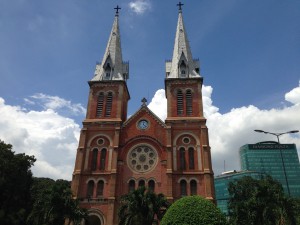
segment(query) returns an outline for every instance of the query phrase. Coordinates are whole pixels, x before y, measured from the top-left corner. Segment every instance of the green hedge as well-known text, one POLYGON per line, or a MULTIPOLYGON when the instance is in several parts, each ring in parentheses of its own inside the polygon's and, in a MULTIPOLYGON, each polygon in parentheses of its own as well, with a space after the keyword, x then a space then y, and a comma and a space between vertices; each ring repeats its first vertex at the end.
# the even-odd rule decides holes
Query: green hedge
POLYGON ((184 197, 178 200, 174 203, 171 206, 167 211, 162 220, 160 225, 223 225, 227 224, 226 219, 223 213, 210 201, 203 198, 199 196, 190 196, 188 197, 184 197))

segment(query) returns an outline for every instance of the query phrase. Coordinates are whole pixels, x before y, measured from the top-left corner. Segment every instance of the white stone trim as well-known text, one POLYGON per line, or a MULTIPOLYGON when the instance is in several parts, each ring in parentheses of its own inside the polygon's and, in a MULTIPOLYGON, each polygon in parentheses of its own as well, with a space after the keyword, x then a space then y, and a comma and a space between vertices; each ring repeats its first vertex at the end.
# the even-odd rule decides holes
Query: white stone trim
POLYGON ((112 146, 113 145, 113 141, 112 141, 111 137, 105 134, 97 134, 93 136, 92 136, 89 140, 87 144, 87 146, 90 146, 92 141, 97 138, 102 136, 107 138, 108 139, 110 143, 109 142, 109 146, 112 146))
POLYGON ((95 185, 96 183, 97 185, 96 179, 94 178, 90 178, 86 180, 86 184, 87 184, 91 181, 93 181, 95 185))
POLYGON ((177 149, 175 145, 173 148, 173 167, 174 171, 177 171, 177 153, 176 149, 177 149))
POLYGON ((202 161, 201 146, 199 145, 195 146, 197 147, 197 151, 198 163, 198 170, 202 170, 202 161))
POLYGON ((98 178, 96 181, 97 185, 99 181, 103 181, 106 185, 107 184, 107 180, 105 178, 101 177, 102 178, 98 178))
POLYGON ((173 146, 176 146, 177 140, 182 136, 186 135, 190 135, 195 139, 196 143, 196 145, 200 145, 200 142, 199 137, 194 134, 195 133, 189 132, 183 132, 181 133, 176 135, 173 140, 173 146))
POLYGON ((105 225, 106 224, 106 220, 104 214, 99 209, 91 208, 92 209, 88 209, 88 216, 95 216, 99 218, 101 223, 101 225, 105 225))

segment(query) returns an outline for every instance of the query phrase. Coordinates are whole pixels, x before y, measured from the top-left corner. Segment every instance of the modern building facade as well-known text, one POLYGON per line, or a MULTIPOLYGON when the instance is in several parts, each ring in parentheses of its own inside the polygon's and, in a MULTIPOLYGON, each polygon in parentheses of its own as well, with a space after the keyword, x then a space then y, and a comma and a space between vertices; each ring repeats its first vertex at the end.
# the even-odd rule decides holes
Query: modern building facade
POLYGON ((300 168, 299 159, 296 146, 295 144, 278 144, 278 142, 270 142, 262 142, 255 144, 247 144, 241 147, 240 146, 240 151, 241 169, 246 170, 255 171, 268 174, 281 183, 284 189, 285 193, 293 197, 300 197, 300 168))
POLYGON ((149 187, 158 193, 163 193, 170 202, 187 195, 200 195, 207 199, 214 201, 215 195, 208 131, 203 113, 202 92, 203 79, 200 75, 199 61, 193 59, 182 17, 182 12, 180 7, 178 18, 172 60, 166 62, 165 87, 165 92, 167 99, 167 117, 165 121, 160 120, 148 107, 146 99, 142 100, 141 106, 131 117, 127 119, 127 109, 130 96, 127 84, 129 76, 129 63, 123 62, 120 35, 118 10, 115 16, 112 28, 102 62, 96 66, 95 75, 89 82, 90 89, 88 99, 87 113, 80 136, 72 182, 72 190, 74 194, 80 201, 81 206, 88 209, 89 217, 88 224, 97 225, 118 225, 117 211, 120 197, 141 186, 149 187))
POLYGON ((262 178, 264 174, 259 172, 251 171, 240 171, 238 172, 234 170, 235 171, 230 171, 222 173, 222 175, 220 175, 216 176, 214 180, 215 188, 215 193, 217 205, 220 210, 226 215, 228 215, 228 202, 229 198, 228 185, 229 183, 242 178, 246 176, 249 176, 255 179, 260 179, 262 178))

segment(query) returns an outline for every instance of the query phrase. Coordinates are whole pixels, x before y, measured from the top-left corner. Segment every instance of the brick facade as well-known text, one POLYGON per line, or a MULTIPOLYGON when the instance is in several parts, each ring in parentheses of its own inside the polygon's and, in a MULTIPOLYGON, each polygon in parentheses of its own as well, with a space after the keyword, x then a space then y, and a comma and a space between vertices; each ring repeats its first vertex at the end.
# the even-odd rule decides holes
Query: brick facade
POLYGON ((149 186, 157 193, 163 193, 171 203, 182 196, 197 194, 214 201, 214 188, 208 132, 206 125, 206 120, 203 115, 202 90, 202 76, 191 78, 165 78, 165 84, 167 103, 167 120, 162 121, 143 103, 136 113, 127 119, 127 108, 130 97, 127 87, 126 81, 118 80, 102 80, 89 82, 90 88, 86 118, 83 122, 76 158, 72 182, 72 190, 76 198, 80 200, 81 206, 88 209, 90 224, 113 225, 118 224, 117 212, 118 208, 118 201, 121 196, 128 193, 132 189, 142 185, 149 186))

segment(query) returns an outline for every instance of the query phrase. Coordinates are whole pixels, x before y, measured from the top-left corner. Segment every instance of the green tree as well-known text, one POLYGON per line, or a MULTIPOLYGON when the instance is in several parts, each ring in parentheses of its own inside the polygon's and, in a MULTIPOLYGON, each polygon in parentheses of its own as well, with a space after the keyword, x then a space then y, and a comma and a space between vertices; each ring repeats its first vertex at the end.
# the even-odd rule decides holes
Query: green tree
POLYGON ((33 187, 32 192, 34 197, 34 201, 32 210, 28 218, 28 223, 34 225, 63 225, 66 220, 75 224, 79 224, 82 219, 86 217, 86 211, 80 208, 79 209, 78 201, 73 199, 70 187, 70 182, 63 180, 57 180, 56 182, 50 179, 46 178, 36 178, 33 187))
POLYGON ((0 140, 0 224, 11 225, 19 225, 26 224, 26 219, 31 207, 31 199, 30 190, 32 183, 32 173, 30 169, 33 165, 35 161, 34 156, 30 156, 23 154, 15 154, 12 150, 12 145, 7 144, 0 140))
POLYGON ((227 224, 225 216, 212 202, 203 198, 199 196, 188 196, 180 199, 173 203, 167 211, 162 220, 160 225, 225 225, 227 224))
POLYGON ((288 224, 292 225, 296 224, 297 206, 296 202, 293 199, 285 197, 283 189, 280 183, 269 176, 268 176, 260 180, 257 180, 250 177, 244 177, 234 182, 229 183, 228 191, 230 195, 229 204, 229 210, 230 220, 232 224, 239 225, 288 225, 288 224))
POLYGON ((147 191, 145 187, 141 187, 133 191, 128 194, 121 197, 121 205, 118 214, 120 220, 119 225, 151 225, 155 222, 160 221, 165 211, 170 205, 166 199, 163 194, 156 194, 152 191, 148 189, 147 191))

